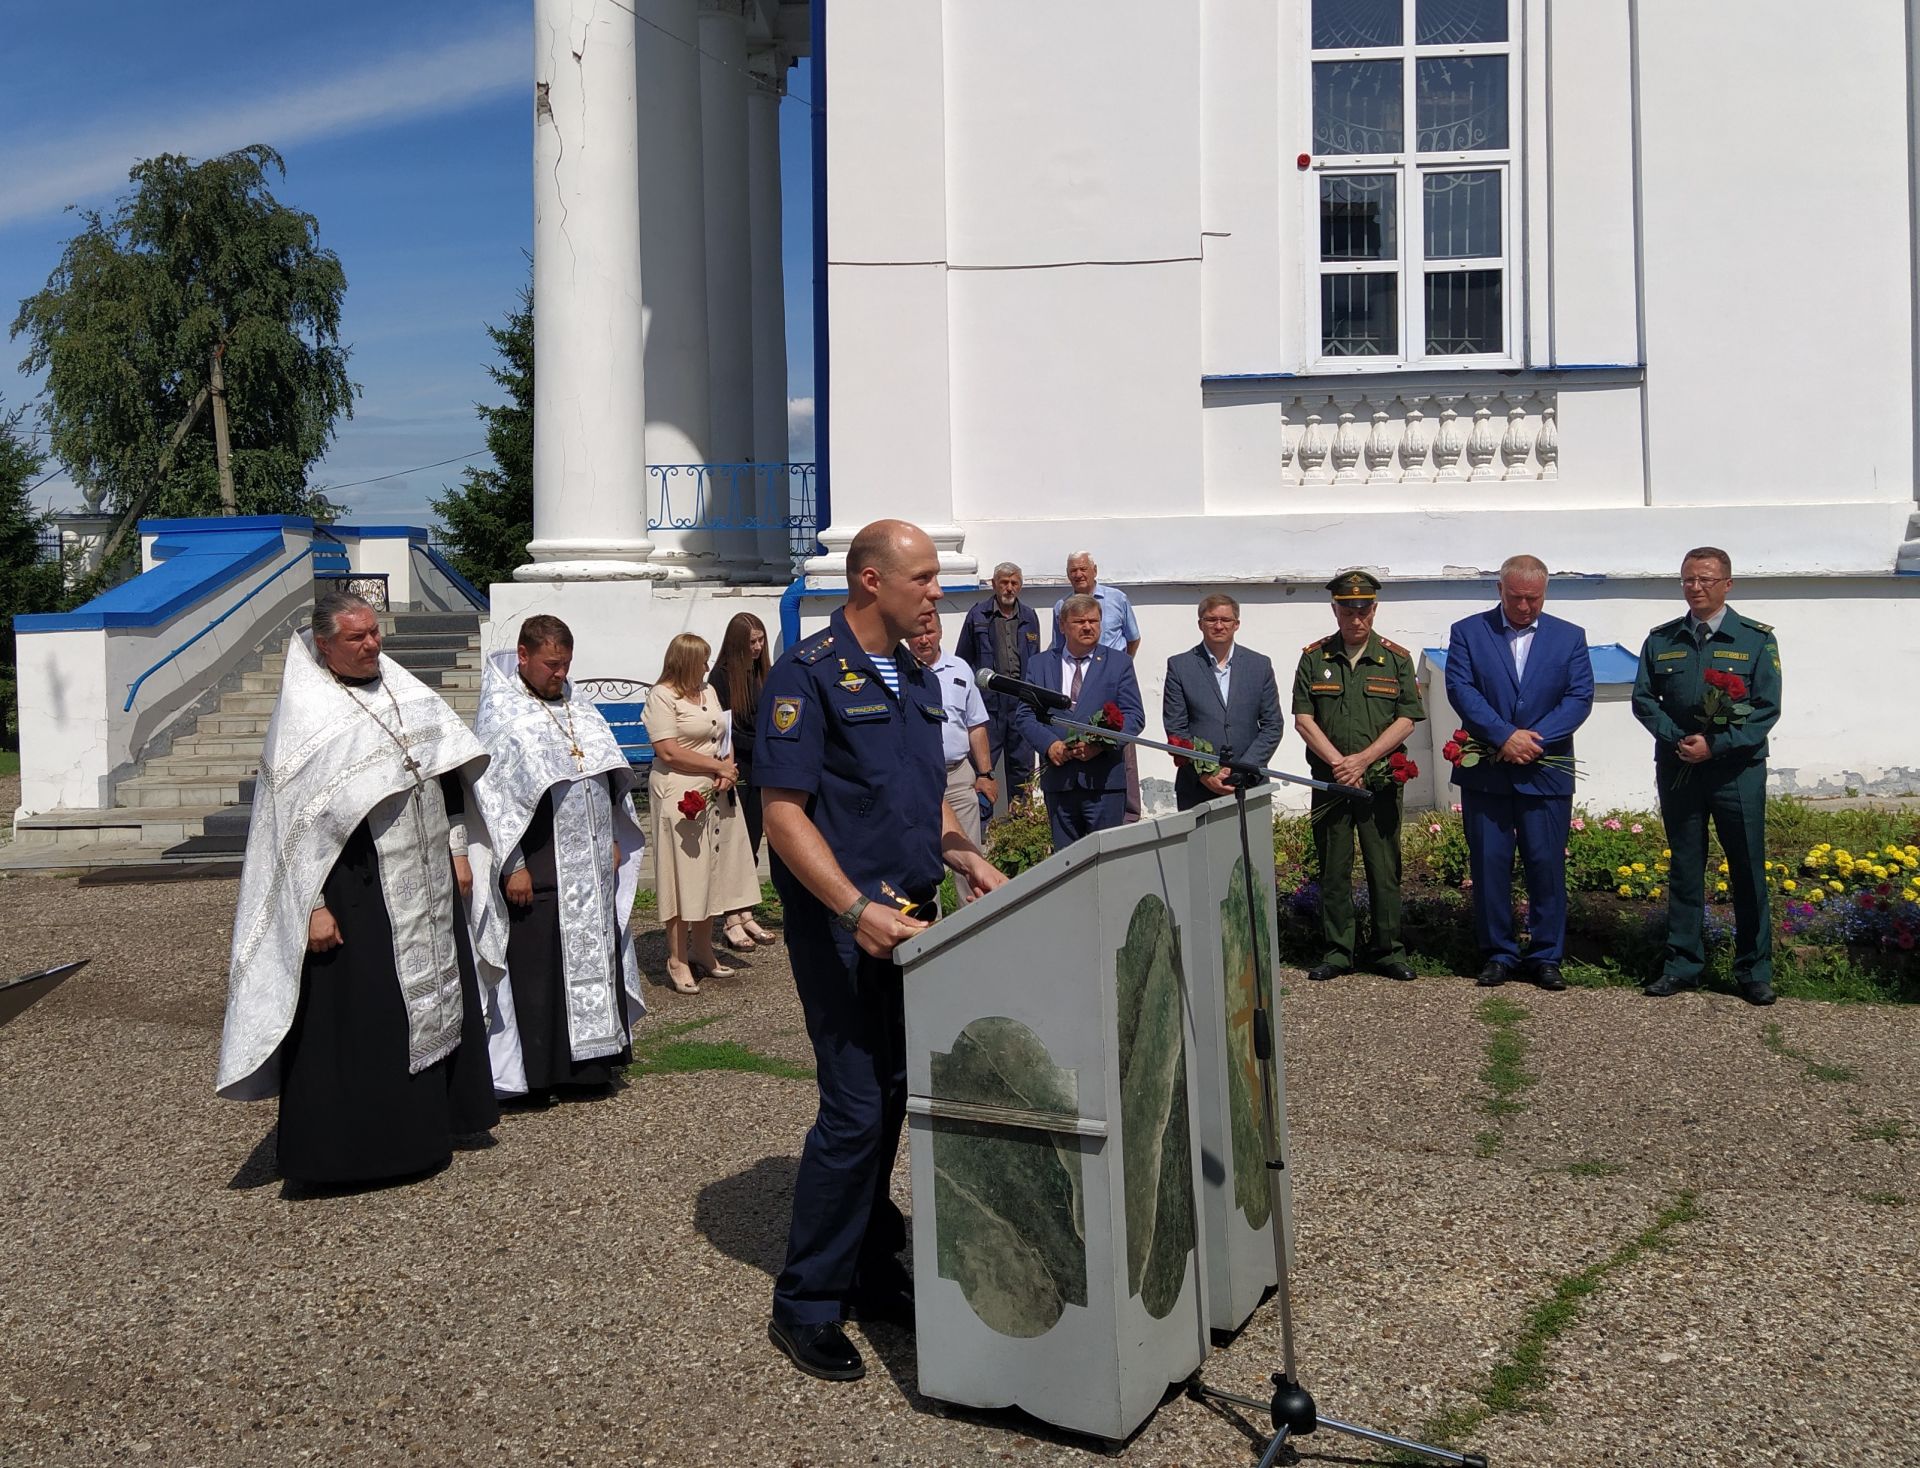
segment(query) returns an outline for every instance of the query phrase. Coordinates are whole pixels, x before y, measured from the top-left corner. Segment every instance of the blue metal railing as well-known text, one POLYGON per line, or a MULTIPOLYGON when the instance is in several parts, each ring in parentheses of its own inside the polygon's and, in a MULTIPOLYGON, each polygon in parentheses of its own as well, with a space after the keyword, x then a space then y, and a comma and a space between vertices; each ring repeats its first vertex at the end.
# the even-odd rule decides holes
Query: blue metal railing
POLYGON ((210 633, 287 572, 309 560, 314 555, 314 545, 310 545, 264 580, 245 596, 138 676, 130 685, 123 712, 130 711, 141 687, 150 676, 177 658, 189 648, 210 633))
POLYGON ((487 594, 479 590, 455 569, 442 552, 430 543, 424 544, 415 540, 411 547, 413 552, 422 556, 443 575, 482 613, 490 613, 490 600, 487 594))
POLYGON ((791 554, 798 560, 814 555, 818 526, 815 506, 817 469, 815 463, 743 463, 648 465, 653 491, 648 529, 753 532, 779 528, 788 535, 791 554), (762 515, 759 507, 785 505, 785 514, 762 515))

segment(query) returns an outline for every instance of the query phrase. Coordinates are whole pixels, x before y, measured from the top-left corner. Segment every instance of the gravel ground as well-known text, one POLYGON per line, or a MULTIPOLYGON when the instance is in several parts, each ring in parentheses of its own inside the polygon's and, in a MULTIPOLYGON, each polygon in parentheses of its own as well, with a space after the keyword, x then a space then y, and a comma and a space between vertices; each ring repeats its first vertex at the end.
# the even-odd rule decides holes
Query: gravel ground
MULTIPOLYGON (((782 1252, 793 1160, 812 1110, 808 1083, 734 1072, 642 1076, 608 1099, 508 1115, 491 1145, 408 1187, 289 1200, 272 1173, 273 1106, 230 1104, 212 1096, 234 883, 79 889, 70 880, 0 880, 0 972, 92 954, 93 964, 0 1033, 0 1193, 9 1245, 0 1258, 0 1464, 502 1463, 1053 1464, 1113 1457, 1134 1465, 1253 1464, 1261 1443, 1232 1415, 1174 1396, 1128 1444, 1108 1449, 1011 1414, 951 1413, 916 1394, 911 1337, 879 1326, 864 1335, 875 1368, 862 1383, 830 1387, 795 1375, 763 1338, 770 1279, 782 1252)), ((1525 1110, 1497 1120, 1482 1111, 1480 994, 1462 979, 1399 985, 1359 978, 1291 988, 1285 1011, 1300 1257, 1295 1293, 1302 1374, 1330 1416, 1411 1432, 1440 1409, 1469 1405, 1559 1277, 1610 1256, 1689 1189, 1703 1214, 1612 1275, 1546 1354, 1542 1411, 1491 1416, 1470 1439, 1498 1465, 1910 1465, 1920 1462, 1920 1357, 1911 1335, 1920 1301, 1920 1012, 1783 1003, 1764 1014, 1721 996, 1649 1002, 1630 992, 1502 990, 1528 1011, 1525 1110), (1771 1022, 1781 1045, 1855 1076, 1823 1080, 1764 1042, 1771 1022), (1475 1135, 1500 1134, 1495 1155, 1477 1158, 1475 1135)), ((698 1033, 806 1062, 809 1050, 781 949, 691 999, 650 987, 655 1022, 719 1016, 698 1033)), ((1210 1381, 1260 1397, 1279 1353, 1271 1306, 1207 1364, 1210 1381)), ((1364 1445, 1324 1433, 1305 1442, 1313 1462, 1374 1462, 1364 1445)), ((646 931, 642 958, 659 971, 661 935, 646 931)))

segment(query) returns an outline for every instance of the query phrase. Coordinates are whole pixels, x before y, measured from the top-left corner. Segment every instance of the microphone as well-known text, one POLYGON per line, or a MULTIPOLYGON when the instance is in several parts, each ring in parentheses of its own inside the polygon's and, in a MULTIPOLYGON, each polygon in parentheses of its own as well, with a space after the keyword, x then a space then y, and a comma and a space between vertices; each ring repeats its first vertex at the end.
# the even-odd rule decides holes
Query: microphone
POLYGON ((1047 709, 1066 710, 1072 708, 1072 701, 1064 692, 983 668, 976 672, 976 683, 982 690, 1008 695, 1022 700, 1037 710, 1047 709))

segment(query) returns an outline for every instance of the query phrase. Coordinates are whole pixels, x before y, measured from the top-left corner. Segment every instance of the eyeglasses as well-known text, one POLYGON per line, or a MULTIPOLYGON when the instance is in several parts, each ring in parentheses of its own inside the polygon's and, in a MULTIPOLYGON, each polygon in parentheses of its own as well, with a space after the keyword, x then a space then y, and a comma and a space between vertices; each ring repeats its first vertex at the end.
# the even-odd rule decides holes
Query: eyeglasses
POLYGON ((1230 617, 1209 617, 1200 619, 1203 626, 1229 627, 1237 625, 1239 619, 1230 617))
POLYGON ((1730 579, 1725 577, 1692 576, 1694 577, 1681 577, 1681 585, 1685 588, 1699 588, 1722 584, 1730 579))

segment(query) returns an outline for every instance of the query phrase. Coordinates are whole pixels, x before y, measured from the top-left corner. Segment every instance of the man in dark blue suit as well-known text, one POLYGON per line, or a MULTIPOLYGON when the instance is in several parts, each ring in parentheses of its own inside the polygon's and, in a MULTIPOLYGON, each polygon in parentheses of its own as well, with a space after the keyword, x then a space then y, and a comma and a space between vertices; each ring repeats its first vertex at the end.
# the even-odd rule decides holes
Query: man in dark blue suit
POLYGON ((1574 788, 1572 735, 1590 714, 1595 686, 1584 629, 1542 612, 1548 581, 1547 567, 1534 556, 1511 556, 1500 568, 1500 606, 1456 622, 1451 630, 1446 669, 1446 691, 1467 732, 1494 752, 1468 769, 1455 764, 1452 780, 1460 788, 1478 942, 1483 956, 1479 985, 1493 987, 1520 973, 1543 989, 1561 990, 1567 911, 1565 859, 1574 788), (1516 846, 1521 859, 1529 906, 1527 951, 1517 949, 1511 893, 1516 846))
MULTIPOLYGON (((1023 735, 1043 753, 1040 784, 1048 811, 1054 849, 1058 851, 1091 832, 1124 824, 1126 777, 1120 746, 1093 742, 1043 723, 1031 708, 1023 706, 1019 714, 1023 735)), ((1064 644, 1038 653, 1027 661, 1025 679, 1062 692, 1074 700, 1066 716, 1090 725, 1106 703, 1116 704, 1122 715, 1121 732, 1138 735, 1144 726, 1144 710, 1130 655, 1100 645, 1101 606, 1091 594, 1066 597, 1060 613, 1064 644)))
MULTIPOLYGON (((1163 726, 1169 742, 1179 737, 1206 743, 1224 760, 1227 756, 1259 766, 1268 765, 1282 737, 1283 727, 1275 676, 1269 658, 1235 643, 1240 614, 1237 601, 1225 593, 1212 593, 1199 602, 1200 644, 1168 660, 1163 699, 1163 726)), ((1176 807, 1182 811, 1232 792, 1223 771, 1198 776, 1191 763, 1182 763, 1175 774, 1176 807)))

